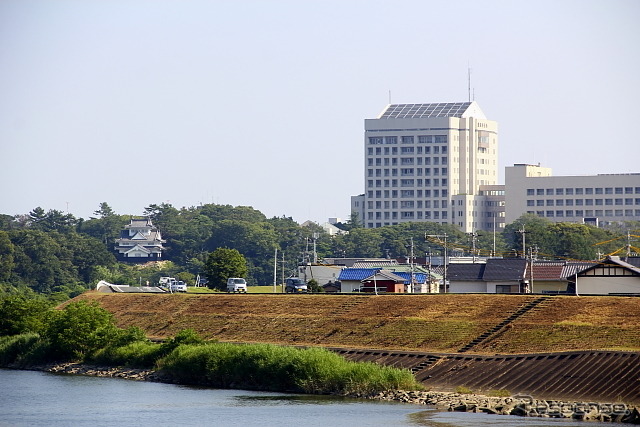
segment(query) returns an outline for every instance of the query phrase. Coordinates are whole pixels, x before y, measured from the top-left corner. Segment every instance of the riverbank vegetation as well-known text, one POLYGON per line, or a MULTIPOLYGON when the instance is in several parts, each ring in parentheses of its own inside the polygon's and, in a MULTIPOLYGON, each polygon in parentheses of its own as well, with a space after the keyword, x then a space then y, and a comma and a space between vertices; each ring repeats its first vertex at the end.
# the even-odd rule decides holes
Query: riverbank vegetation
POLYGON ((244 345, 205 341, 192 330, 184 330, 161 343, 150 342, 138 327, 123 329, 116 327, 112 314, 93 303, 80 301, 68 304, 63 310, 46 309, 41 311, 25 310, 24 316, 39 317, 39 322, 23 322, 12 331, 18 334, 0 336, 0 367, 27 368, 51 363, 72 361, 110 366, 122 366, 156 370, 173 382, 217 387, 299 392, 319 394, 369 394, 392 389, 414 390, 421 388, 410 371, 366 363, 351 362, 327 350, 316 348, 305 349, 264 344, 244 345))

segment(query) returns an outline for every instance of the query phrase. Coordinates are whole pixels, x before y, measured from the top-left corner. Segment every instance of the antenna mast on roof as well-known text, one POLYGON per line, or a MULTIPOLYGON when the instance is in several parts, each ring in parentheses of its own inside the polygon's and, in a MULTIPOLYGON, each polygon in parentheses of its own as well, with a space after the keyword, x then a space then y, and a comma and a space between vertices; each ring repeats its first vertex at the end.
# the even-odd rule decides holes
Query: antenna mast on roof
POLYGON ((470 103, 471 101, 471 68, 468 64, 468 99, 470 103))

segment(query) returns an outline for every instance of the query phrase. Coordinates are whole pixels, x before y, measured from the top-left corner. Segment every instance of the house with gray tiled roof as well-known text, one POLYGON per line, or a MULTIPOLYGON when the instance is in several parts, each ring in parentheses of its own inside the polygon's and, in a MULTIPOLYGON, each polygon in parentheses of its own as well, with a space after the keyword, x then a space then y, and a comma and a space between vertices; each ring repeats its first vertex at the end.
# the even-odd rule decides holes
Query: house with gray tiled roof
POLYGON ((486 263, 461 263, 451 264, 447 266, 447 280, 449 283, 448 292, 457 293, 524 293, 529 292, 527 288, 526 274, 527 270, 527 260, 518 258, 492 258, 486 260, 486 263))
POLYGON ((575 276, 576 272, 583 270, 594 264, 589 262, 555 261, 534 261, 533 267, 528 269, 526 274, 526 278, 529 282, 533 293, 556 293, 560 294, 565 293, 575 293, 571 285, 572 280, 568 278, 575 276))
POLYGON ((150 218, 132 218, 129 224, 122 230, 119 238, 115 240, 115 249, 117 252, 117 258, 122 261, 135 262, 157 261, 161 259, 164 248, 163 245, 166 241, 162 239, 160 231, 153 225, 150 218))
POLYGON ((624 261, 619 256, 609 256, 604 260, 590 267, 579 272, 569 279, 574 279, 575 292, 580 295, 623 295, 627 294, 634 295, 640 295, 640 268, 624 261))

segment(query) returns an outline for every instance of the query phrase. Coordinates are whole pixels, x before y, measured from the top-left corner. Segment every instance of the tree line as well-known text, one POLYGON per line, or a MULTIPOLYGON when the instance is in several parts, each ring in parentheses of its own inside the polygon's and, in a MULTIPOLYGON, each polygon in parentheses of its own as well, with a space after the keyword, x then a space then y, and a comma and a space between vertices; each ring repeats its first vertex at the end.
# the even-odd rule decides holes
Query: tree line
POLYGON ((27 214, 13 216, 0 214, 0 292, 33 291, 48 295, 61 301, 79 294, 100 280, 121 284, 156 284, 159 277, 169 275, 193 283, 196 276, 205 274, 210 255, 218 249, 236 250, 246 261, 246 277, 250 284, 271 284, 273 279, 274 257, 277 250, 279 278, 284 267, 286 277, 295 273, 299 262, 312 260, 311 250, 315 247, 318 258, 366 257, 406 258, 413 252, 414 256, 441 255, 443 250, 442 240, 424 237, 447 235, 449 254, 470 255, 523 256, 523 242, 521 230, 525 231, 525 248, 534 250, 538 258, 592 260, 600 254, 613 253, 622 243, 617 238, 640 225, 631 223, 608 228, 599 228, 582 224, 554 223, 534 215, 524 215, 499 233, 479 231, 473 235, 462 233, 456 226, 429 222, 404 223, 373 229, 364 229, 356 215, 337 225, 345 234, 330 236, 319 225, 300 226, 290 216, 267 218, 263 213, 251 207, 211 204, 179 209, 167 203, 148 205, 143 212, 160 230, 166 242, 163 263, 140 266, 117 262, 113 243, 133 215, 119 215, 104 201, 89 219, 84 219, 56 210, 46 211, 38 206, 27 214))

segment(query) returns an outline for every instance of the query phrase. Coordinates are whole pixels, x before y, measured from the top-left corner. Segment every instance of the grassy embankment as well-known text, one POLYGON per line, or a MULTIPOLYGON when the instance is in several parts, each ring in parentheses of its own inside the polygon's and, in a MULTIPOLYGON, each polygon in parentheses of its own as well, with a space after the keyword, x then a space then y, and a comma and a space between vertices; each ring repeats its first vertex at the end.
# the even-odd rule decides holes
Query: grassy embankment
MULTIPOLYGON (((208 295, 176 295, 104 294, 88 293, 78 298, 98 301, 102 307, 113 313, 120 327, 139 325, 148 336, 162 338, 190 328, 205 338, 231 342, 257 342, 296 345, 412 350, 428 352, 453 353, 475 338, 499 323, 524 304, 539 297, 519 295, 387 295, 375 296, 353 295, 230 295, 223 293, 208 295)), ((473 348, 475 354, 504 354, 588 350, 640 351, 640 298, 624 297, 566 297, 555 297, 513 322, 505 329, 473 348)))

